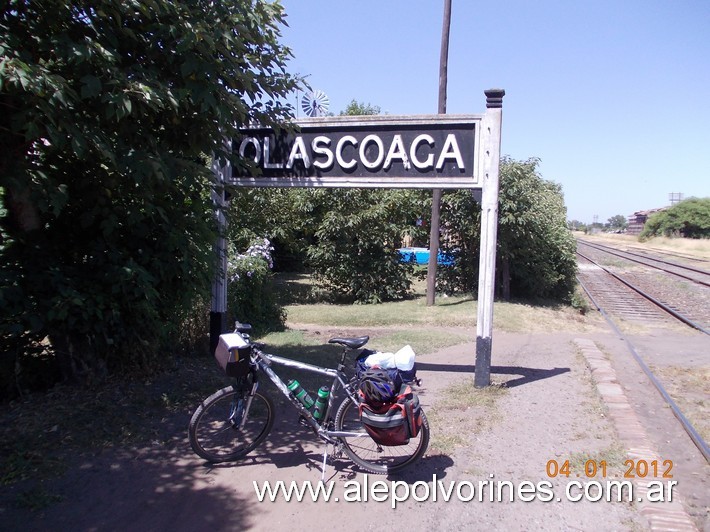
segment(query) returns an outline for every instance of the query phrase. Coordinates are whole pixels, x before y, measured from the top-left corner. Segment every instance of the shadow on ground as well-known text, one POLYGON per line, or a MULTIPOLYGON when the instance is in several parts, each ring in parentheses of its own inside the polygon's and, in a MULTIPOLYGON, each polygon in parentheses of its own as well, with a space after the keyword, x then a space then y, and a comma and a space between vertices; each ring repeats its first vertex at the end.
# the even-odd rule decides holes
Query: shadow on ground
MULTIPOLYGON (((529 368, 517 366, 492 366, 490 370, 491 375, 518 375, 519 377, 505 381, 505 386, 509 388, 515 387, 531 383, 540 380, 554 377, 566 373, 570 372, 570 368, 554 368, 550 369, 534 368, 529 368)), ((421 362, 417 362, 417 371, 445 372, 460 373, 473 375, 475 372, 475 365, 463 364, 442 364, 421 362)))

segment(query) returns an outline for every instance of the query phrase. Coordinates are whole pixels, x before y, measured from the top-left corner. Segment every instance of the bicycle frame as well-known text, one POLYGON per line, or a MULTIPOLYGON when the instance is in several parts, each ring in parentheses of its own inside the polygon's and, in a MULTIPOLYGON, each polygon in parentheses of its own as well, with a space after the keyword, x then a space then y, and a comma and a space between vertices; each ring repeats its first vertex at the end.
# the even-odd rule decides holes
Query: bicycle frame
MULTIPOLYGON (((297 361, 272 354, 265 353, 253 347, 254 361, 258 369, 265 373, 274 384, 290 402, 299 411, 303 418, 319 437, 332 444, 338 444, 336 438, 351 438, 370 437, 366 432, 352 432, 328 430, 326 426, 333 406, 335 394, 340 386, 355 404, 359 402, 342 371, 343 361, 339 364, 338 369, 326 368, 303 362, 297 361), (292 393, 284 382, 271 368, 271 364, 275 364, 298 369, 307 372, 328 376, 333 378, 328 399, 328 403, 321 422, 316 419, 312 414, 292 393)), ((250 395, 250 400, 258 386, 258 380, 254 379, 254 386, 250 395)), ((250 405, 248 403, 246 413, 250 405)), ((246 422, 247 413, 244 417, 246 422)))

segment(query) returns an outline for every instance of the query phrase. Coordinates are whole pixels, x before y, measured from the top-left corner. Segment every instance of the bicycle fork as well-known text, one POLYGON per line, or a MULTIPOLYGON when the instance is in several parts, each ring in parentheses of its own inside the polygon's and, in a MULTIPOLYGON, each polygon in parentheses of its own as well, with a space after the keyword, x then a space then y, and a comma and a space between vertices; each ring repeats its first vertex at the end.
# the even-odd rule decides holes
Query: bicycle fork
POLYGON ((236 399, 232 407, 232 412, 230 413, 229 420, 233 427, 236 429, 242 430, 247 422, 253 398, 258 388, 258 383, 256 380, 252 386, 251 391, 246 396, 246 398, 243 396, 236 399))

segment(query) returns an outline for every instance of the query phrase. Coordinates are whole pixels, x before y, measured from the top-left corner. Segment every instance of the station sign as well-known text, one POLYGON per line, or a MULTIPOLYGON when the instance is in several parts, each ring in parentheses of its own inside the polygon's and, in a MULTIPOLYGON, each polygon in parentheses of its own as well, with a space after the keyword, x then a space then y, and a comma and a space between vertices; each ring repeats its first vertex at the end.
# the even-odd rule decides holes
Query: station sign
POLYGON ((242 161, 248 163, 239 173, 236 168, 227 182, 236 186, 259 187, 315 187, 416 188, 481 188, 479 177, 479 151, 481 115, 394 116, 378 115, 374 116, 346 116, 301 119, 295 122, 292 131, 260 128, 244 128, 232 143, 233 153, 242 161))

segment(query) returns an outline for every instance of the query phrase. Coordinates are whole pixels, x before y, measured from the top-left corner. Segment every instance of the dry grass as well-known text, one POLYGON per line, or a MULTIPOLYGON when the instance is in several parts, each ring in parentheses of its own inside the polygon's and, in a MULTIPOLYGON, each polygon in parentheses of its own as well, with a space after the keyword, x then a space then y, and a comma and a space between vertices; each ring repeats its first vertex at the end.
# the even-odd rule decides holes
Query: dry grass
MULTIPOLYGON (((287 307, 288 322, 294 324, 317 324, 322 326, 348 328, 411 327, 438 327, 467 328, 475 331, 477 314, 477 302, 468 297, 439 297, 435 306, 428 307, 424 298, 420 297, 415 299, 378 305, 334 305, 330 304, 292 305, 287 307)), ((584 316, 570 307, 562 305, 541 307, 520 303, 495 302, 494 307, 494 329, 506 332, 538 332, 563 331, 586 332, 598 326, 600 322, 593 316, 584 316)))
MULTIPOLYGON (((582 452, 572 453, 569 457, 569 465, 573 474, 582 477, 595 477, 604 479, 622 475, 624 462, 627 458, 626 450, 620 443, 615 443, 610 446, 599 451, 593 452, 582 452)), ((564 462, 564 459, 559 462, 564 462)))
MULTIPOLYGON (((425 281, 418 281, 413 284, 414 296, 407 300, 371 305, 339 304, 324 303, 313 297, 314 292, 307 275, 279 276, 279 289, 284 294, 283 299, 288 316, 288 326, 313 325, 336 328, 408 328, 422 331, 428 328, 462 328, 475 332, 478 310, 477 301, 468 295, 456 296, 437 295, 435 306, 426 306, 425 281)), ((587 332, 599 326, 600 322, 595 314, 583 316, 577 309, 564 305, 535 305, 496 301, 494 305, 494 329, 506 332, 543 332, 556 331, 587 332)))
POLYGON ((479 389, 474 387, 472 378, 467 378, 446 388, 441 393, 441 398, 431 407, 427 409, 427 416, 432 429, 431 434, 430 453, 452 454, 456 448, 470 443, 470 438, 495 422, 499 415, 497 407, 498 400, 508 393, 508 389, 500 385, 494 385, 479 389))
MULTIPOLYGON (((212 358, 194 359, 176 357, 169 368, 148 378, 114 378, 93 390, 58 386, 46 394, 31 395, 4 406, 0 418, 0 484, 9 484, 61 475, 72 457, 109 447, 151 444, 171 446, 185 439, 184 421, 202 399, 229 382, 218 370, 212 358)), ((406 301, 376 305, 330 305, 321 303, 288 306, 288 325, 311 324, 303 330, 290 330, 262 338, 276 353, 332 368, 337 362, 338 348, 327 344, 327 333, 334 330, 366 329, 371 336, 370 347, 392 352, 409 343, 418 354, 426 354, 442 348, 474 340, 477 305, 470 297, 438 297, 435 307, 427 307, 422 292, 416 297, 406 301)), ((473 423, 473 433, 494 420, 496 409, 483 406, 493 404, 504 391, 497 387, 479 391, 469 385, 453 386, 443 400, 430 414, 440 439, 432 446, 445 449, 461 444, 457 423, 473 423)), ((585 331, 595 326, 596 318, 582 315, 568 307, 537 307, 515 303, 495 303, 494 328, 500 331, 532 332, 567 331, 585 331)), ((297 295, 311 293, 308 282, 299 278, 289 285, 295 300, 304 300, 297 295)))
POLYGON ((643 250, 679 253, 685 254, 708 260, 710 260, 710 239, 699 239, 656 237, 643 242, 639 242, 637 237, 630 235, 601 233, 593 235, 584 235, 584 239, 605 241, 611 244, 624 244, 628 246, 643 250))
POLYGON ((653 366, 652 370, 662 383, 664 387, 699 434, 706 442, 710 442, 710 367, 703 367, 653 366))

